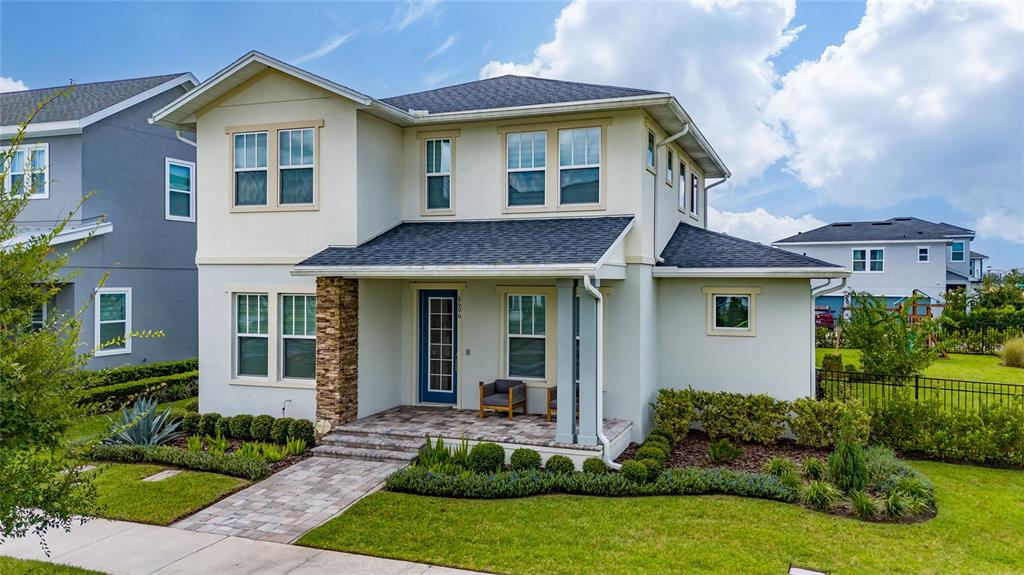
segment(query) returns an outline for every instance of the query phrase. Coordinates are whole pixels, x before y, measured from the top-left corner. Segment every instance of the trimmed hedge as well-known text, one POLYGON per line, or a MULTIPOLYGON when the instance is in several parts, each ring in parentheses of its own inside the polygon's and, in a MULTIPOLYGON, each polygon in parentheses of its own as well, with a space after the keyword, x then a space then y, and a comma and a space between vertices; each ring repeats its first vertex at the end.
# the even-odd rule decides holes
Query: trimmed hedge
POLYGON ((197 358, 187 360, 158 362, 134 366, 127 366, 109 369, 93 371, 81 371, 74 376, 81 388, 89 388, 112 385, 157 377, 163 377, 199 370, 197 358))
POLYGON ((194 452, 170 446, 142 446, 104 445, 100 444, 92 447, 91 458, 96 460, 135 463, 157 463, 171 465, 192 470, 217 473, 256 481, 268 477, 271 473, 270 467, 265 460, 240 457, 229 455, 218 456, 205 452, 194 452))
POLYGON ((107 411, 118 408, 142 395, 150 395, 158 392, 169 385, 180 383, 190 384, 198 381, 198 370, 181 373, 155 376, 149 378, 87 388, 81 391, 77 400, 78 405, 95 404, 98 408, 107 411))
POLYGON ((273 417, 269 415, 259 415, 254 417, 250 429, 250 436, 253 440, 265 442, 272 442, 272 429, 275 421, 273 417))
POLYGON ((252 415, 244 414, 232 416, 230 426, 230 437, 245 440, 251 439, 251 427, 254 419, 252 415))
POLYGON ((833 447, 838 440, 841 420, 848 413, 852 419, 852 438, 858 443, 863 444, 867 442, 871 432, 871 417, 861 403, 856 401, 845 402, 837 400, 817 400, 809 398, 800 398, 790 404, 791 412, 787 420, 797 444, 824 448, 833 447))
POLYGON ((778 441, 785 432, 786 416, 789 410, 789 402, 774 399, 766 394, 747 394, 700 391, 689 389, 660 389, 655 405, 655 420, 658 427, 667 429, 677 437, 684 437, 691 421, 699 420, 710 437, 714 438, 727 437, 733 439, 768 444, 778 441))

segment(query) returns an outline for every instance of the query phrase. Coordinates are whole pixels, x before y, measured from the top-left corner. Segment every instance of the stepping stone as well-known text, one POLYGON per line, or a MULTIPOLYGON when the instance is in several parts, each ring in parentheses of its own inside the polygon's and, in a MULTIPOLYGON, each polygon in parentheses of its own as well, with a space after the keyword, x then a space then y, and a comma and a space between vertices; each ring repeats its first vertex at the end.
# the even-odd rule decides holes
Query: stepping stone
POLYGON ((791 566, 788 572, 791 575, 827 575, 827 573, 822 572, 799 567, 791 566))
POLYGON ((171 469, 167 469, 169 470, 164 470, 143 479, 143 481, 150 482, 154 482, 161 481, 166 479, 177 475, 181 473, 181 470, 171 469))

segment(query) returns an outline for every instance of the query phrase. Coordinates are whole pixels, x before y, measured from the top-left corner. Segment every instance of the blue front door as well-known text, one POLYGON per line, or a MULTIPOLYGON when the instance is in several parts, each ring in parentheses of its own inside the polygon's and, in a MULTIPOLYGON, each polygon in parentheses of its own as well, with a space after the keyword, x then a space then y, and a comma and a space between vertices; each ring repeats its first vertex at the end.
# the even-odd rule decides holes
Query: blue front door
POLYGON ((420 328, 419 333, 419 393, 421 402, 456 404, 457 376, 457 320, 458 316, 457 301, 457 292, 453 290, 421 290, 419 301, 420 328))

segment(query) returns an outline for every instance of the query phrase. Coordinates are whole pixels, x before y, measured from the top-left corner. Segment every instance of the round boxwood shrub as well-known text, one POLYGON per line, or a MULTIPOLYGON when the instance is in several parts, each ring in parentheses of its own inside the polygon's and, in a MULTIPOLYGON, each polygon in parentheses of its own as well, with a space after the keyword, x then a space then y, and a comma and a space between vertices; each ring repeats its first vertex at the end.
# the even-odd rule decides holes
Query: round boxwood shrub
POLYGON ((311 446, 314 444, 315 436, 314 426, 311 421, 304 419, 295 419, 290 424, 288 433, 288 437, 295 439, 301 439, 305 440, 307 445, 311 446))
POLYGON ((495 443, 484 442, 476 445, 470 450, 469 457, 469 466, 472 471, 479 473, 492 473, 500 470, 505 460, 505 453, 503 448, 499 445, 495 443))
POLYGON ((634 459, 656 459, 662 466, 667 461, 668 457, 665 451, 657 445, 644 445, 638 449, 635 455, 634 459))
POLYGON ((666 455, 670 455, 672 451, 672 447, 664 437, 660 435, 649 437, 643 444, 643 446, 653 446, 657 447, 666 453, 666 455))
POLYGON ((296 420, 289 417, 282 417, 274 420, 271 432, 272 441, 279 444, 285 444, 289 436, 290 425, 296 420))
POLYGON ((623 463, 619 471, 620 474, 626 479, 635 483, 645 483, 649 475, 648 469, 645 464, 637 460, 628 460, 623 463))
POLYGON ((272 430, 274 423, 274 418, 269 415, 260 415, 253 418, 249 434, 252 440, 267 442, 272 442, 272 430))
POLYGON ((575 465, 569 457, 562 455, 552 455, 546 462, 545 469, 550 472, 558 474, 568 474, 575 471, 575 465))
POLYGON ((522 470, 541 469, 542 463, 540 454, 534 450, 526 448, 515 449, 510 458, 510 469, 515 471, 522 470))
POLYGON ((227 417, 221 417, 217 422, 215 426, 216 430, 214 435, 219 435, 225 438, 229 438, 232 437, 230 426, 233 420, 233 417, 229 416, 227 417))
POLYGON ((182 429, 186 434, 191 435, 198 434, 200 430, 201 418, 202 417, 199 413, 189 412, 184 415, 182 419, 182 429))
POLYGON ((663 464, 655 459, 648 458, 639 460, 647 469, 647 480, 652 482, 656 480, 663 470, 663 464))
POLYGON ((587 473, 603 475, 608 473, 608 467, 603 460, 597 457, 590 457, 585 460, 582 467, 583 472, 587 473))
POLYGON ((656 426, 651 432, 648 438, 649 441, 653 437, 663 437, 668 443, 670 447, 674 447, 676 440, 674 433, 668 427, 662 426, 656 426))
POLYGON ((253 421, 253 415, 241 414, 232 417, 230 426, 231 436, 237 439, 250 439, 251 426, 253 421))
POLYGON ((220 413, 211 412, 201 415, 199 432, 204 435, 208 435, 212 436, 216 435, 217 428, 217 424, 221 417, 220 413))

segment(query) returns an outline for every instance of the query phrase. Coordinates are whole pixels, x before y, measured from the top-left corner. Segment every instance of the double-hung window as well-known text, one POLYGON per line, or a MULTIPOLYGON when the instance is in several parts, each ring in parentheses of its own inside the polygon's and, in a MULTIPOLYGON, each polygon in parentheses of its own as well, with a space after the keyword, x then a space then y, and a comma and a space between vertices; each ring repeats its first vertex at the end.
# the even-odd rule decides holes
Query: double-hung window
POLYGON ((20 146, 10 157, 11 164, 8 170, 7 188, 10 192, 28 195, 31 199, 48 199, 49 168, 48 143, 39 144, 25 144, 20 146))
POLYGON ((918 247, 918 251, 917 260, 918 263, 928 263, 930 259, 930 247, 918 247))
POLYGON ((234 133, 234 202, 236 206, 267 206, 267 178, 268 174, 267 161, 268 131, 256 132, 234 133))
POLYGON ((195 222, 194 178, 195 163, 167 158, 165 162, 165 219, 190 222, 195 222))
POLYGON ((94 336, 95 356, 125 354, 131 352, 131 288, 99 288, 96 293, 94 336))
POLYGON ((667 150, 666 173, 666 183, 671 187, 674 183, 674 152, 670 149, 667 150))
POLYGON ((951 261, 961 262, 965 260, 965 246, 964 242, 960 241, 953 241, 951 249, 951 261))
POLYGON ((884 249, 852 249, 852 271, 857 272, 863 272, 867 271, 874 272, 884 272, 884 249))
POLYGON ((884 250, 880 249, 869 249, 870 254, 869 269, 873 272, 884 272, 884 250))
POLYGON ((529 295, 508 294, 507 299, 507 336, 506 341, 507 377, 542 379, 546 377, 546 295, 529 295))
POLYGON ((691 170, 690 183, 691 181, 690 194, 690 212, 694 215, 699 216, 700 210, 700 196, 699 179, 696 173, 691 170))
POLYGON ((601 127, 559 130, 559 178, 560 192, 559 201, 561 205, 574 204, 600 204, 600 157, 601 127))
POLYGON ((538 132, 508 133, 506 137, 507 151, 507 207, 532 206, 543 206, 545 202, 545 193, 547 132, 537 131, 538 132))
POLYGON ((316 321, 316 295, 296 295, 286 294, 281 296, 281 310, 282 324, 281 335, 282 377, 288 379, 315 379, 316 321))
POLYGON ((679 167, 679 182, 678 191, 678 208, 680 212, 685 212, 687 208, 686 203, 687 188, 686 184, 687 180, 687 172, 685 162, 680 162, 679 167))
POLYGON ((452 140, 448 138, 426 140, 426 210, 451 210, 452 140))
POLYGON ((296 204, 314 204, 314 128, 301 128, 297 129, 279 130, 278 135, 279 159, 279 204, 283 205, 296 204))
POLYGON ((236 374, 240 376, 249 376, 264 377, 268 375, 268 295, 264 293, 240 293, 235 295, 236 301, 236 374))

